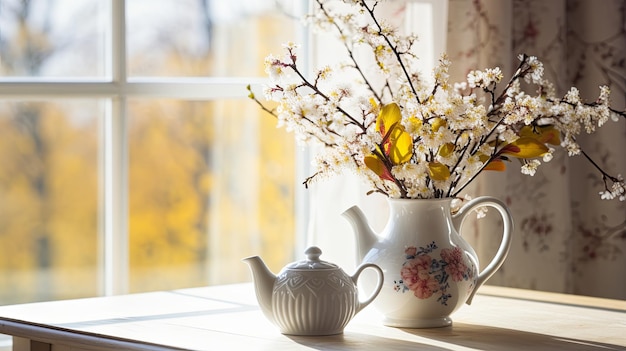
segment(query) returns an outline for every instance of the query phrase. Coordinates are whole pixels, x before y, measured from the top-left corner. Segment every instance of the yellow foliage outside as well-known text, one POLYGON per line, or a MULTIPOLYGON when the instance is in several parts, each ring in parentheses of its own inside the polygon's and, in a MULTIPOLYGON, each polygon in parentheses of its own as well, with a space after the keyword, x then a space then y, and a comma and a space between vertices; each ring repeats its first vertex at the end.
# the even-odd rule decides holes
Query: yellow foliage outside
POLYGON ((0 285, 0 304, 65 297, 71 297, 97 294, 98 280, 97 268, 98 254, 98 125, 95 119, 74 126, 64 115, 69 109, 78 107, 98 110, 96 104, 82 101, 62 104, 33 102, 5 103, 0 110, 0 285))
MULTIPOLYGON (((294 141, 291 135, 275 128, 275 120, 259 111, 253 103, 243 96, 241 99, 205 101, 130 99, 128 104, 129 188, 129 285, 132 292, 247 281, 251 278, 241 258, 251 255, 262 255, 274 271, 293 260, 294 234, 294 141)), ((97 100, 73 100, 58 102, 3 102, 0 106, 0 304, 91 296, 100 292, 102 254, 101 250, 102 206, 101 189, 101 109, 97 100)), ((230 47, 230 51, 218 53, 226 66, 218 67, 216 57, 187 59, 173 52, 166 64, 201 70, 211 66, 225 76, 244 65, 244 61, 263 62, 259 58, 279 48, 281 43, 292 39, 293 33, 284 31, 284 18, 271 15, 260 19, 246 21, 245 37, 230 47)), ((233 28, 216 28, 216 31, 233 31, 226 38, 245 34, 233 28)), ((250 75, 263 76, 263 66, 258 66, 250 75)))

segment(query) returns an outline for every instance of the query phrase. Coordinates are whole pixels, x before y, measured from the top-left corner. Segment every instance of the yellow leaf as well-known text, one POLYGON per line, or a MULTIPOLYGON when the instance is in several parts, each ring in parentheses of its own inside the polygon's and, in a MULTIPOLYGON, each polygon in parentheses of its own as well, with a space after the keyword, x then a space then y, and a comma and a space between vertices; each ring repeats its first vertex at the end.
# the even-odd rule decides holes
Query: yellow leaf
POLYGON ((414 116, 412 116, 408 118, 408 120, 409 124, 413 130, 418 130, 422 127, 423 123, 422 120, 414 116))
POLYGON ((506 166, 504 162, 503 161, 499 159, 497 159, 490 161, 483 169, 483 170, 500 171, 504 171, 506 170, 506 166))
POLYGON ((453 143, 446 143, 439 148, 438 153, 440 156, 445 157, 449 156, 454 150, 455 146, 453 143))
POLYGON ((502 160, 497 158, 490 161, 490 157, 484 154, 480 154, 478 155, 479 159, 482 163, 489 162, 484 168, 482 169, 484 170, 501 171, 505 171, 506 169, 506 165, 502 160))
POLYGON ((525 126, 520 130, 519 137, 531 137, 536 139, 542 143, 546 144, 557 145, 557 146, 561 144, 560 135, 560 131, 556 129, 553 125, 549 125, 545 126, 540 126, 536 127, 530 126, 525 126))
POLYGON ((376 131, 380 132, 384 137, 388 132, 390 128, 394 125, 400 125, 401 116, 401 112, 399 106, 395 102, 383 106, 377 118, 376 123, 376 131))
POLYGON ((433 132, 437 132, 441 127, 445 127, 447 126, 447 122, 442 118, 438 117, 436 118, 434 118, 431 123, 431 129, 433 132))
POLYGON ((405 131, 401 123, 401 112, 399 106, 395 103, 391 103, 384 106, 381 110, 376 121, 376 130, 383 135, 383 141, 384 153, 388 156, 390 161, 395 164, 399 164, 407 162, 411 159, 413 146, 411 135, 405 131))
POLYGON ((389 139, 389 142, 385 144, 385 151, 391 161, 395 164, 401 164, 407 162, 411 159, 413 146, 411 136, 406 132, 400 128, 394 128, 389 139))
POLYGON ((538 157, 543 155, 549 151, 548 147, 538 140, 532 137, 523 136, 519 138, 515 141, 505 146, 500 152, 502 154, 509 155, 513 157, 526 159, 538 157))
POLYGON ((381 178, 393 181, 393 177, 385 165, 384 162, 375 155, 369 155, 364 157, 364 162, 366 166, 381 178))
POLYGON ((429 162, 428 165, 428 169, 430 178, 433 180, 445 181, 446 180, 450 177, 450 172, 447 166, 439 162, 429 162))

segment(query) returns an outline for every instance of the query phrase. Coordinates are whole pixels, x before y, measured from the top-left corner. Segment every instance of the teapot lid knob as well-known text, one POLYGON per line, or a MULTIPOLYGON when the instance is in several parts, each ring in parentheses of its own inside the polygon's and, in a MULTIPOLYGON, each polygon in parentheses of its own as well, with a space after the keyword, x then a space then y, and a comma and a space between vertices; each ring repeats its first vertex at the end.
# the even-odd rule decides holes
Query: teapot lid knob
POLYGON ((307 260, 312 261, 319 262, 320 260, 319 258, 322 252, 320 248, 315 246, 310 246, 305 252, 306 257, 307 255, 307 260))
POLYGON ((337 265, 319 259, 322 252, 320 248, 316 246, 310 246, 305 251, 306 259, 301 261, 291 263, 284 268, 289 269, 310 270, 327 269, 340 269, 337 265))

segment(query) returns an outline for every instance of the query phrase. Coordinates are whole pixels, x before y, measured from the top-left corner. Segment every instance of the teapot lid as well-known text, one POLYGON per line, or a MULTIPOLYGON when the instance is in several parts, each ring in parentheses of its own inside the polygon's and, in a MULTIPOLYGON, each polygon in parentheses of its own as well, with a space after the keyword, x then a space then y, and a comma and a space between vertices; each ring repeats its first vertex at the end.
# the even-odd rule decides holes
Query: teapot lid
POLYGON ((310 246, 305 252, 307 259, 305 260, 294 262, 284 268, 291 269, 307 270, 316 269, 323 269, 321 270, 330 269, 340 269, 337 265, 324 261, 320 260, 319 257, 322 253, 321 249, 315 246, 310 246))

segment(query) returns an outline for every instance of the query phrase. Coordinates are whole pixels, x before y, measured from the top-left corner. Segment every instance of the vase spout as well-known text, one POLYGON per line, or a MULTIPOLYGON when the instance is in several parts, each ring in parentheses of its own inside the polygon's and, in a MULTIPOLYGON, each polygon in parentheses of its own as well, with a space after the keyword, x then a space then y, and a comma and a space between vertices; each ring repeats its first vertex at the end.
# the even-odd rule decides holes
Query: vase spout
POLYGON ((357 248, 357 262, 360 263, 378 240, 376 233, 371 228, 362 210, 357 206, 352 206, 341 214, 352 226, 356 240, 357 248))

